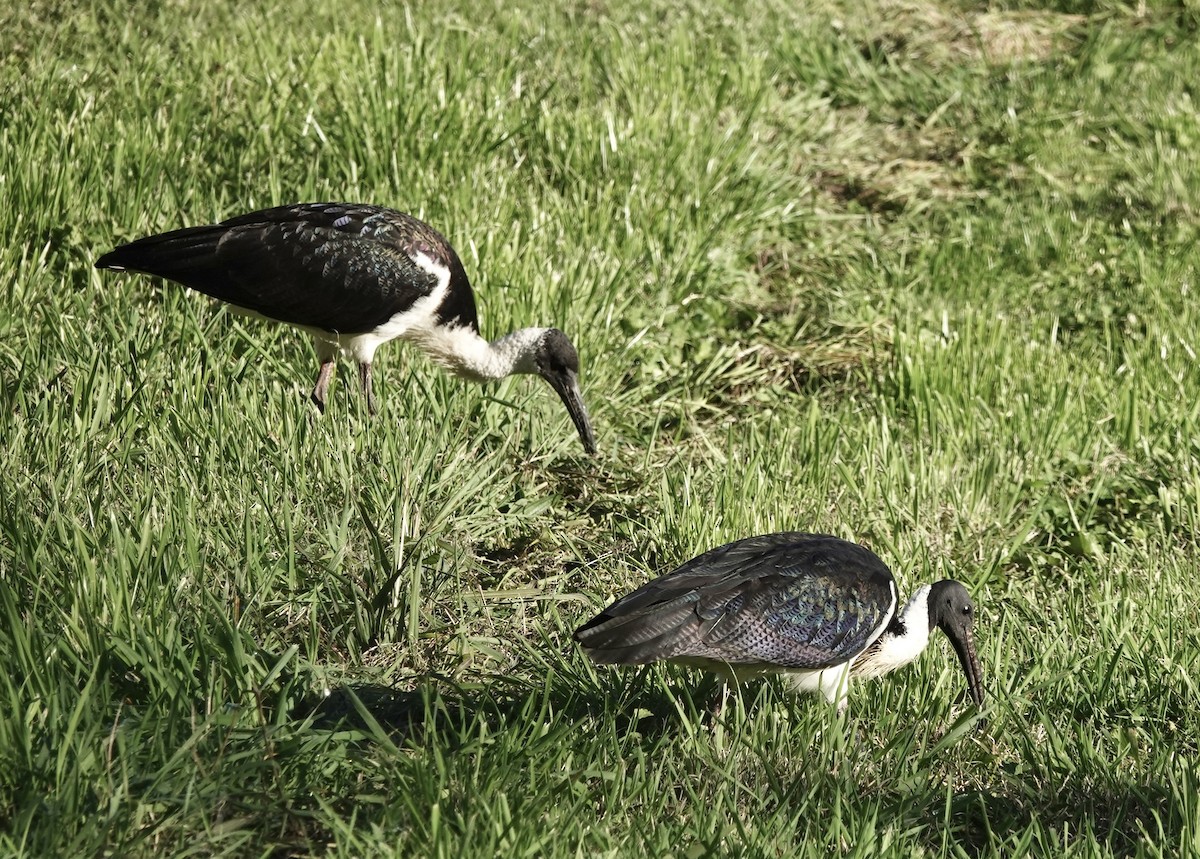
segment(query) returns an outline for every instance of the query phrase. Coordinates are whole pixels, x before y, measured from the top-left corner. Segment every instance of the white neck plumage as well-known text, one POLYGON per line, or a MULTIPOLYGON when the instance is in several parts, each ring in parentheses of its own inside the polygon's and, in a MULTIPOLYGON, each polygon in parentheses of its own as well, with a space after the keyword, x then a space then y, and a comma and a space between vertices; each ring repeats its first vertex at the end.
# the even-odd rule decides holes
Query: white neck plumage
POLYGON ((853 667, 853 674, 862 677, 876 677, 911 663, 921 654, 928 644, 930 631, 929 620, 929 596, 931 585, 925 584, 915 592, 899 616, 899 622, 904 632, 898 635, 885 631, 872 648, 856 661, 853 667))
POLYGON ((538 348, 548 328, 529 328, 519 329, 490 342, 486 340, 470 327, 446 328, 437 328, 427 331, 412 332, 408 337, 436 363, 461 377, 478 382, 498 380, 513 374, 537 373, 535 361, 538 348))

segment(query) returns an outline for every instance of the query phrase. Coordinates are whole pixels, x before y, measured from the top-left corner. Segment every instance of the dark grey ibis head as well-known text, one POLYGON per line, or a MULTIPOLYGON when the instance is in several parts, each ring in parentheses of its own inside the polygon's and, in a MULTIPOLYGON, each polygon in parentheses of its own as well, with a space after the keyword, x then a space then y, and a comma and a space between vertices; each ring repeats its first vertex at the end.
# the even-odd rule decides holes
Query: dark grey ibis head
POLYGON ((938 627, 946 634, 961 663, 966 679, 969 693, 978 706, 983 704, 982 675, 973 639, 975 608, 966 587, 957 581, 943 580, 932 585, 928 599, 930 628, 938 627))
POLYGON ((595 438, 587 410, 584 405, 578 382, 580 364, 577 351, 565 334, 557 329, 551 328, 546 330, 537 347, 534 357, 534 365, 538 374, 549 383, 562 400, 579 434, 586 452, 593 455, 596 451, 595 438))
POLYGON ((961 585, 949 582, 921 589, 900 613, 893 574, 875 554, 862 546, 828 535, 788 532, 742 539, 707 552, 621 598, 575 631, 575 637, 596 663, 641 664, 662 660, 703 667, 734 677, 766 671, 784 674, 801 691, 820 691, 830 700, 845 704, 846 677, 875 677, 913 661, 925 647, 933 624, 947 631, 963 663, 973 697, 982 700, 978 665, 970 633, 970 601, 961 585), (937 593, 937 618, 932 617, 931 593, 937 593))

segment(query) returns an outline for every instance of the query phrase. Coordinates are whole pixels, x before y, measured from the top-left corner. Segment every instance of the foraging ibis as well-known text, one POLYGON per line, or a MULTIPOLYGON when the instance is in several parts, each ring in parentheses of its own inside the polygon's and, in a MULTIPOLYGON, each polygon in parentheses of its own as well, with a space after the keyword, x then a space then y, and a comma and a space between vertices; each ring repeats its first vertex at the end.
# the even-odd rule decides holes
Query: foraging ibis
POLYGON ((596 452, 594 436, 578 385, 579 359, 573 344, 556 328, 523 328, 488 343, 480 334, 473 291, 460 259, 446 239, 428 225, 407 214, 379 206, 338 203, 310 203, 271 208, 235 217, 213 225, 191 227, 138 239, 98 258, 96 268, 142 272, 171 280, 225 302, 246 313, 299 327, 312 335, 321 366, 311 398, 322 411, 338 351, 357 362, 370 413, 377 411, 371 387, 371 365, 376 348, 398 337, 412 342, 439 364, 458 375, 480 383, 514 374, 536 374, 546 379, 564 402, 587 452, 596 452))
POLYGON ((869 549, 831 536, 791 532, 745 538, 709 551, 617 600, 573 634, 594 661, 603 664, 644 664, 661 660, 710 669, 727 681, 767 672, 781 673, 799 691, 818 691, 844 710, 850 679, 877 677, 914 661, 925 648, 935 627, 948 636, 965 673, 968 691, 978 705, 983 701, 981 672, 972 636, 974 607, 965 586, 949 579, 921 586, 900 612, 895 580, 889 568, 869 549))

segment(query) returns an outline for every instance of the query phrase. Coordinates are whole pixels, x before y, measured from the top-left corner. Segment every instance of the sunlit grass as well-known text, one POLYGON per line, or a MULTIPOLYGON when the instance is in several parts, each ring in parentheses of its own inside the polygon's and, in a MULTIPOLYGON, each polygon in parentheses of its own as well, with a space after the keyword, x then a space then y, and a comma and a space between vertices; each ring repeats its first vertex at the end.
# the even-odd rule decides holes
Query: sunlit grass
POLYGON ((1182 856, 1200 852, 1200 601, 1195 592, 1200 475, 1195 244, 1200 197, 1194 13, 1182 6, 901 4, 568 4, 146 3, 137 10, 100 1, 28 4, 0 14, 0 315, 0 851, 10 855, 803 856, 1182 856), (476 285, 485 335, 525 324, 558 324, 578 345, 601 454, 587 459, 552 392, 525 378, 482 389, 446 377, 399 343, 380 350, 376 381, 385 412, 372 420, 346 367, 319 419, 306 398, 316 363, 304 336, 228 314, 197 294, 92 269, 92 260, 121 240, 278 203, 333 199, 389 204, 431 221, 455 243, 476 285), (903 591, 948 575, 968 583, 980 607, 979 641, 990 695, 981 718, 968 704, 944 643, 902 674, 856 689, 846 718, 768 682, 747 685, 715 725, 706 714, 711 682, 681 668, 594 669, 570 642, 570 631, 612 597, 725 540, 786 528, 828 532, 870 545, 895 569, 903 591))

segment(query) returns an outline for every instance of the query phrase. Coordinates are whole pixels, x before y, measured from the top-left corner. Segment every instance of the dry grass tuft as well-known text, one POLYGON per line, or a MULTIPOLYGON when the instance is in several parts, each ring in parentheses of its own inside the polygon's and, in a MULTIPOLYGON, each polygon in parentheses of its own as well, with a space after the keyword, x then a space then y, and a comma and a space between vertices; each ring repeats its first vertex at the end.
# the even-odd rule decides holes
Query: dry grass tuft
POLYGON ((873 5, 870 12, 853 24, 844 24, 861 42, 865 49, 936 66, 950 63, 959 64, 981 60, 998 64, 1046 61, 1071 44, 1071 31, 1086 20, 1084 16, 1037 10, 1033 11, 965 13, 947 8, 945 4, 898 0, 873 5))

